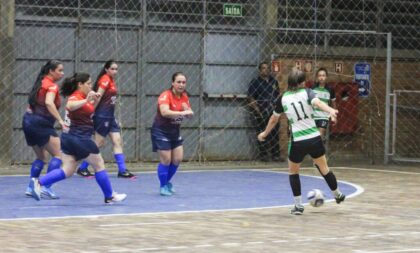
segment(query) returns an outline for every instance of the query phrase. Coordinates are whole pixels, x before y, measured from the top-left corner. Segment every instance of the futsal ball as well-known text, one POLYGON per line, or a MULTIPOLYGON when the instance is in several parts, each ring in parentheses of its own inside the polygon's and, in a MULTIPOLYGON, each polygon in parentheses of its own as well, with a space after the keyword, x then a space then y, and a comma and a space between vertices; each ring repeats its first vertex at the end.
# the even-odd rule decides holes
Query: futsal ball
POLYGON ((309 191, 307 195, 307 198, 310 204, 315 207, 319 207, 323 205, 324 203, 324 195, 322 191, 318 189, 314 189, 310 191, 309 191))

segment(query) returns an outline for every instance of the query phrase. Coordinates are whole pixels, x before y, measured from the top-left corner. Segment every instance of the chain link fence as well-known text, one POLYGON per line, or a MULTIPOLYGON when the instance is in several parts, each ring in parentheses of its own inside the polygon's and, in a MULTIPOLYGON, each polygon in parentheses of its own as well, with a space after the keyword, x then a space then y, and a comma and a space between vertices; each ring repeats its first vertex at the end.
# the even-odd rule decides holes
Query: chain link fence
MULTIPOLYGON (((345 162, 380 163, 384 161, 415 160, 420 158, 419 138, 420 108, 418 97, 420 86, 419 66, 420 52, 420 3, 415 1, 339 0, 335 1, 263 0, 258 1, 244 0, 95 0, 2 0, 0 4, 0 59, 1 161, 5 164, 31 162, 34 157, 23 136, 21 120, 27 104, 27 96, 42 65, 50 58, 63 61, 66 77, 76 71, 85 71, 96 77, 106 60, 115 59, 120 64, 116 82, 119 92, 117 116, 122 126, 124 153, 129 161, 154 161, 158 156, 151 152, 150 130, 157 107, 157 96, 171 85, 171 74, 180 70, 187 75, 187 87, 195 117, 182 126, 186 160, 197 161, 207 164, 216 161, 256 161, 261 158, 261 151, 256 140, 258 120, 251 111, 248 89, 251 81, 259 75, 258 64, 265 61, 271 68, 271 74, 277 81, 280 94, 287 88, 287 74, 294 66, 307 72, 307 86, 315 81, 316 70, 322 66, 330 72, 327 81, 335 91, 340 115, 338 124, 330 127, 327 142, 329 160, 334 163, 345 162)), ((272 149, 280 150, 280 158, 287 158, 287 121, 282 117, 277 138, 281 141, 265 147, 270 154, 272 149)), ((105 159, 112 161, 111 144, 107 143, 103 151, 105 159)))

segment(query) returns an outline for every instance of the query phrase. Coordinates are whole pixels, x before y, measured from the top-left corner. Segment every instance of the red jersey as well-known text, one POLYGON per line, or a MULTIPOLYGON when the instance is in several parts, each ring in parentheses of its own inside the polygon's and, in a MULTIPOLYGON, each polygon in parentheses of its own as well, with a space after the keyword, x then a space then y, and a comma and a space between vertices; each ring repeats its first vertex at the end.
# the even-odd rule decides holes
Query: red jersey
POLYGON ((57 84, 53 82, 53 81, 49 76, 45 76, 42 81, 41 84, 40 90, 38 92, 36 99, 36 104, 32 107, 31 105, 30 108, 34 113, 50 118, 55 119, 48 110, 45 103, 47 93, 51 92, 55 94, 55 96, 54 103, 58 111, 61 105, 61 101, 59 93, 59 88, 57 84))
POLYGON ((115 117, 114 116, 115 105, 117 97, 117 88, 114 81, 112 77, 111 77, 107 74, 103 74, 105 75, 101 76, 98 82, 98 89, 101 88, 105 91, 99 103, 96 108, 95 116, 111 118, 115 117))
MULTIPOLYGON (((65 125, 69 128, 65 131, 71 134, 79 136, 91 138, 94 131, 92 117, 94 113, 95 109, 92 103, 88 102, 78 109, 73 111, 69 111, 66 107, 65 125)), ((86 99, 86 95, 80 91, 76 91, 69 97, 68 101, 78 101, 86 99)))
POLYGON ((157 113, 154 122, 154 126, 158 127, 169 128, 177 127, 178 129, 184 118, 185 117, 181 116, 176 118, 169 118, 163 117, 160 111, 160 105, 166 104, 169 105, 169 109, 173 111, 184 111, 183 104, 185 104, 190 107, 189 99, 186 92, 182 93, 180 97, 177 97, 171 90, 167 90, 160 94, 158 100, 158 104, 157 113))

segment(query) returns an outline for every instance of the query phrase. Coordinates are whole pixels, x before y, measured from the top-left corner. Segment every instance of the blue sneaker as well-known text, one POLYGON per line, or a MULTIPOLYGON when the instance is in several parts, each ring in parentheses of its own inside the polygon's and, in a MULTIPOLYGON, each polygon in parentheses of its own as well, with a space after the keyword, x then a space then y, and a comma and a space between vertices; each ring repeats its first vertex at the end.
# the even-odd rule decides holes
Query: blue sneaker
POLYGON ((31 197, 32 197, 38 201, 42 200, 41 199, 41 187, 39 183, 37 178, 32 178, 28 188, 30 188, 31 192, 31 197))
POLYGON ((176 192, 174 188, 172 183, 168 182, 167 185, 167 189, 168 187, 169 192, 174 193, 176 192))
POLYGON ((41 196, 45 198, 55 199, 59 199, 59 195, 58 197, 55 192, 50 188, 52 187, 41 186, 41 196))
POLYGON ((160 195, 163 196, 172 196, 172 194, 169 190, 167 185, 166 185, 160 188, 160 195))

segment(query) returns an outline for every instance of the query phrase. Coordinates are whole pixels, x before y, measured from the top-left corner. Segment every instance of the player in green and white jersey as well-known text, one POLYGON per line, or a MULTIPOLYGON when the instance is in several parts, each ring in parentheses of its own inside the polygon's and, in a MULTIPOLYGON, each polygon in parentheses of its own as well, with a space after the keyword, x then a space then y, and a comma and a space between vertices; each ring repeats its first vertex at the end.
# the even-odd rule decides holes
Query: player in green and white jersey
POLYGON ((273 113, 264 131, 258 135, 258 141, 264 141, 277 123, 281 113, 285 113, 288 119, 291 136, 290 135, 288 160, 289 168, 289 179, 295 201, 295 206, 291 209, 291 214, 299 215, 303 213, 304 209, 301 198, 301 187, 299 175, 300 165, 306 155, 309 154, 313 159, 314 163, 318 165, 321 173, 335 197, 336 202, 339 203, 345 199, 345 195, 339 191, 335 175, 328 167, 325 155, 325 149, 320 134, 313 117, 314 112, 312 107, 316 107, 328 113, 329 118, 335 123, 338 111, 330 107, 319 99, 311 89, 304 88, 305 75, 301 70, 293 69, 288 78, 288 89, 278 100, 273 113))
MULTIPOLYGON (((328 71, 324 68, 320 68, 316 73, 317 80, 312 89, 317 97, 323 102, 333 108, 336 108, 335 101, 335 94, 334 90, 327 86, 326 82, 328 75, 328 71)), ((329 121, 329 113, 325 112, 318 108, 314 108, 314 117, 316 125, 320 131, 321 137, 324 140, 329 121)))

